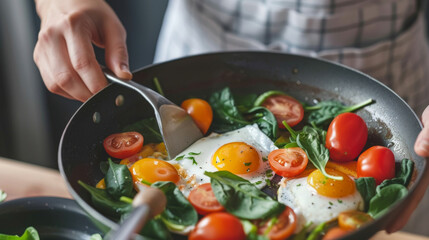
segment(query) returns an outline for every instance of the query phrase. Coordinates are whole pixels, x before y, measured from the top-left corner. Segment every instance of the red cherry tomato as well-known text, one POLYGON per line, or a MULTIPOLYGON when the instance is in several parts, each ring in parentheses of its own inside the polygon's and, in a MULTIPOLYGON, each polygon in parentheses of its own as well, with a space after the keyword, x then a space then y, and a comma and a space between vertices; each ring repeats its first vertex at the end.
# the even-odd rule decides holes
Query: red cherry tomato
POLYGON ((209 103, 202 99, 195 98, 191 98, 186 100, 182 102, 181 107, 186 110, 186 111, 192 118, 203 133, 204 134, 207 132, 210 126, 213 119, 213 114, 212 109, 209 103))
POLYGON ((279 149, 272 151, 268 156, 269 163, 273 171, 278 175, 285 177, 292 177, 302 173, 305 169, 308 163, 308 158, 304 150, 298 147, 292 147, 294 148, 279 149))
POLYGON ((363 177, 373 177, 375 180, 377 185, 386 179, 390 179, 395 177, 395 160, 393 152, 389 149, 385 147, 381 146, 373 146, 361 154, 358 159, 357 166, 357 174, 358 178, 363 177))
POLYGON ((261 106, 265 107, 273 113, 276 118, 279 128, 286 129, 282 122, 285 120, 289 126, 293 127, 299 123, 303 118, 304 114, 304 110, 302 104, 294 98, 290 96, 281 94, 275 94, 266 98, 261 104, 261 106))
POLYGON ((287 238, 293 234, 295 230, 296 226, 297 219, 296 215, 293 210, 289 207, 286 207, 284 211, 279 215, 277 220, 275 224, 270 227, 269 228, 270 223, 269 219, 263 226, 258 229, 259 234, 263 235, 267 235, 270 240, 282 240, 287 238))
POLYGON ((331 123, 328 129, 326 139, 326 146, 329 150, 331 159, 337 161, 349 161, 353 160, 358 157, 358 156, 364 147, 366 143, 368 134, 368 130, 366 124, 362 118, 356 114, 352 113, 342 113, 335 117, 331 123))
POLYGON ((136 132, 126 132, 120 133, 113 134, 107 137, 103 142, 103 146, 106 151, 110 156, 115 158, 122 159, 129 157, 139 152, 143 145, 143 137, 140 133, 136 132))
POLYGON ((206 215, 213 212, 219 212, 224 210, 223 206, 219 203, 214 194, 212 190, 211 185, 210 183, 205 183, 203 184, 198 186, 191 191, 188 198, 190 202, 194 207, 199 214, 202 215, 206 215))
POLYGON ((194 230, 190 234, 188 239, 191 240, 245 240, 246 238, 242 225, 239 219, 232 215, 228 213, 222 212, 218 212, 209 214, 201 219, 197 224, 194 230))

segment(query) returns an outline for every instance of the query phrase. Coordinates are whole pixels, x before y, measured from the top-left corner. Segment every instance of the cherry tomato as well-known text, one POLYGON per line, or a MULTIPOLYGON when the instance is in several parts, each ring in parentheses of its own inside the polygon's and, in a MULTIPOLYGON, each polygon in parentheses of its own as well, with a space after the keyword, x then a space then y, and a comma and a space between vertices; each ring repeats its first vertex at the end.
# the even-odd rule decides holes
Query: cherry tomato
POLYGON ((373 177, 375 180, 377 185, 386 179, 390 179, 395 177, 395 160, 393 152, 388 148, 381 146, 373 146, 361 154, 358 159, 357 166, 357 172, 358 178, 363 177, 373 177))
POLYGON ((192 118, 203 133, 204 134, 207 132, 210 126, 213 119, 213 114, 212 109, 209 103, 206 101, 202 99, 195 98, 191 98, 186 100, 182 102, 181 107, 186 110, 186 111, 192 118))
POLYGON ((295 213, 294 212, 291 208, 286 206, 285 210, 279 215, 277 220, 275 224, 270 227, 270 220, 267 221, 263 226, 258 229, 258 233, 264 235, 269 236, 267 237, 271 240, 282 240, 287 238, 293 234, 295 230, 296 226, 297 218, 295 213))
POLYGON ((141 150, 144 141, 143 137, 140 133, 136 132, 125 132, 123 133, 119 133, 113 134, 109 136, 103 141, 103 145, 106 151, 110 156, 115 158, 122 159, 129 157, 137 153, 141 150))
POLYGON ((335 228, 331 228, 325 235, 322 240, 334 240, 342 237, 350 232, 351 230, 344 229, 339 227, 333 227, 335 228))
POLYGON ((298 147, 294 147, 290 148, 273 150, 268 156, 269 163, 273 171, 278 175, 285 177, 292 177, 302 173, 305 169, 308 163, 308 158, 304 150, 298 147))
POLYGON ((367 213, 355 210, 349 210, 351 211, 341 212, 338 217, 338 223, 341 228, 353 230, 359 228, 363 225, 373 220, 373 218, 368 214, 367 213))
POLYGON ((232 215, 228 213, 222 212, 218 212, 209 214, 202 218, 197 224, 195 228, 190 234, 188 239, 192 240, 245 240, 246 238, 242 225, 239 219, 232 215))
POLYGON ((294 126, 298 124, 302 120, 304 116, 304 110, 302 104, 294 98, 277 91, 269 92, 268 96, 261 102, 261 106, 265 107, 273 113, 276 118, 279 128, 285 129, 285 127, 282 122, 285 120, 290 127, 294 126))
POLYGON ((214 194, 212 190, 211 185, 210 183, 205 183, 203 184, 198 186, 191 191, 188 198, 190 202, 194 207, 199 214, 202 215, 206 215, 213 212, 217 212, 222 211, 224 210, 223 206, 219 203, 214 194))
POLYGON ((352 113, 342 113, 335 117, 331 123, 328 129, 326 139, 326 146, 329 150, 331 159, 337 161, 349 161, 353 160, 358 157, 358 156, 363 149, 365 145, 367 140, 368 132, 366 124, 362 118, 356 114, 352 113))

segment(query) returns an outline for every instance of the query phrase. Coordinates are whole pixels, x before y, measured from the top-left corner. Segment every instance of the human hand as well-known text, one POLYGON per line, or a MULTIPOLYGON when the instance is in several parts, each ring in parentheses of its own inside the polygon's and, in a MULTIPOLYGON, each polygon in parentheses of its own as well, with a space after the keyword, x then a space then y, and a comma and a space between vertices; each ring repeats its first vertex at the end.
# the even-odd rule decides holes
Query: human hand
MULTIPOLYGON (((408 207, 402 211, 400 216, 394 220, 393 224, 389 225, 386 229, 387 233, 392 233, 397 231, 404 227, 407 222, 423 197, 429 184, 429 176, 423 176, 419 185, 415 190, 414 195, 410 202, 407 203, 408 207)), ((424 127, 418 136, 414 146, 414 149, 417 154, 423 157, 429 157, 429 105, 424 111, 422 115, 422 122, 424 127)))
POLYGON ((126 44, 126 32, 120 21, 109 5, 102 0, 53 0, 36 0, 37 12, 41 19, 41 26, 34 52, 34 60, 38 68, 45 84, 49 91, 73 99, 84 101, 107 85, 107 82, 96 59, 92 43, 105 49, 105 59, 107 67, 113 71, 119 77, 125 79, 131 79, 132 75, 129 70, 128 63, 128 56, 126 44))

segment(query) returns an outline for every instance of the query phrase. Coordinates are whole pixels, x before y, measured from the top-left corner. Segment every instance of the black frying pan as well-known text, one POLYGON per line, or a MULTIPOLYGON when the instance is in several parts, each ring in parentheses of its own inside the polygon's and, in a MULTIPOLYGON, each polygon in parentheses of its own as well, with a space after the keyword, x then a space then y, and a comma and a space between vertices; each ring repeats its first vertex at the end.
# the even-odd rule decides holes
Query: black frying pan
MULTIPOLYGON (((427 160, 416 155, 413 150, 414 141, 421 129, 421 124, 409 106, 387 87, 368 76, 338 64, 312 58, 286 54, 261 52, 228 52, 193 56, 146 67, 134 73, 134 80, 149 87, 154 87, 152 81, 155 76, 160 80, 167 98, 177 103, 191 96, 205 98, 213 91, 229 86, 235 91, 257 93, 275 89, 282 90, 299 100, 309 103, 315 100, 337 99, 347 104, 357 103, 372 97, 377 102, 357 112, 367 123, 369 130, 369 143, 387 146, 393 150, 396 159, 408 158, 414 161, 417 170, 408 195, 393 207, 387 214, 346 237, 350 239, 367 239, 378 231, 383 229, 394 220, 401 217, 402 213, 409 207, 411 199, 424 192, 429 180, 427 160)), ((149 116, 154 116, 151 107, 137 94, 130 90, 115 84, 111 84, 86 102, 72 117, 63 134, 59 148, 59 165, 61 173, 66 180, 72 195, 83 208, 106 229, 117 227, 117 220, 108 218, 92 207, 89 194, 76 181, 81 180, 93 186, 103 177, 99 167, 99 161, 105 161, 108 157, 102 148, 102 140, 110 134, 121 131, 123 127, 149 116), (123 95, 124 101, 119 107, 116 101, 119 95, 123 95)))

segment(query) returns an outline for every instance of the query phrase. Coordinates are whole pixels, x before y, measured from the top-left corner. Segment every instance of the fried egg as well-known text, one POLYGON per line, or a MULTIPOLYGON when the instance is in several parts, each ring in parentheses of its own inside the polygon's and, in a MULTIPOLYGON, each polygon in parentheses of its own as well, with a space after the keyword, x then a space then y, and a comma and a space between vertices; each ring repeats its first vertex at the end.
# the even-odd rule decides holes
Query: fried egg
POLYGON ((347 175, 334 169, 326 168, 327 173, 336 176, 342 176, 344 180, 335 180, 325 177, 320 170, 313 170, 308 176, 299 178, 282 178, 278 192, 278 201, 292 208, 297 216, 297 227, 295 231, 299 232, 306 224, 311 222, 313 228, 320 224, 331 220, 337 217, 342 212, 349 210, 363 210, 364 203, 360 194, 356 189, 354 180, 347 175))
POLYGON ((184 195, 188 196, 190 191, 197 185, 210 182, 210 178, 203 174, 205 171, 212 172, 224 170, 229 171, 253 183, 259 188, 263 187, 273 178, 274 174, 270 168, 267 158, 268 154, 273 150, 277 149, 273 142, 255 125, 248 125, 242 128, 222 134, 212 133, 208 136, 197 141, 181 153, 174 159, 169 161, 177 170, 182 179, 177 185, 184 195))

